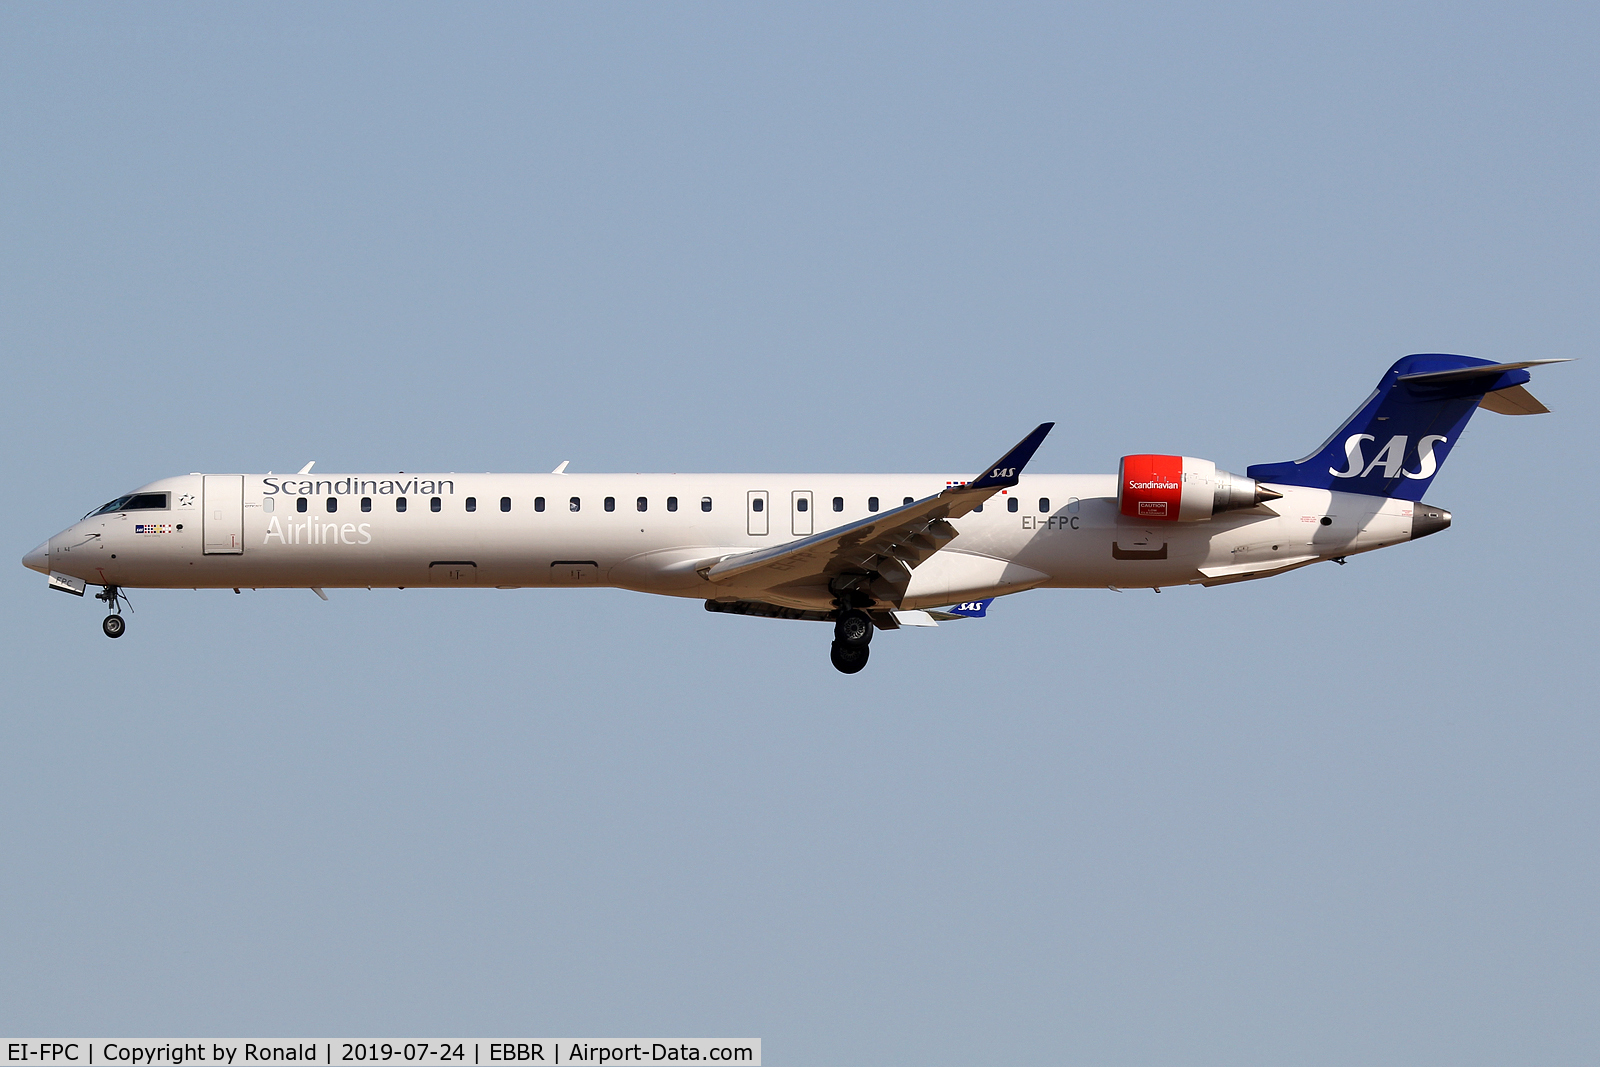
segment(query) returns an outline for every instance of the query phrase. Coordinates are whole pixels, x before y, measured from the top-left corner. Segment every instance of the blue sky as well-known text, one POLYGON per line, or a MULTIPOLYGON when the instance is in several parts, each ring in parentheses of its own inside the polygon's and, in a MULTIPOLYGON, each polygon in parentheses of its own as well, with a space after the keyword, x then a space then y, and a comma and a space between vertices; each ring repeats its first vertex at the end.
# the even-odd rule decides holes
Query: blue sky
MULTIPOLYGON (((1581 463, 1595 449, 1596 399, 1587 359, 1536 376, 1549 417, 1478 417, 1429 493, 1456 526, 1423 542, 1246 586, 1164 592, 1046 591, 999 602, 985 621, 884 636, 865 674, 837 676, 815 625, 710 616, 697 604, 612 592, 135 592, 128 637, 105 641, 94 605, 54 594, 20 565, 2 571, 0 750, 0 1028, 37 1034, 761 1036, 768 1062, 1586 1063, 1595 1044, 1596 918, 1593 499, 1581 463)), ((1328 435, 1400 354, 1444 350, 1500 360, 1590 356, 1597 327, 1597 14, 1587 5, 435 6, 11 7, 0 14, 0 320, 4 462, 14 558, 98 503, 154 478, 187 471, 386 470, 966 470, 985 462, 1041 420, 1058 421, 1037 469, 1105 473, 1127 452, 1183 452, 1232 468, 1300 456, 1328 435)))

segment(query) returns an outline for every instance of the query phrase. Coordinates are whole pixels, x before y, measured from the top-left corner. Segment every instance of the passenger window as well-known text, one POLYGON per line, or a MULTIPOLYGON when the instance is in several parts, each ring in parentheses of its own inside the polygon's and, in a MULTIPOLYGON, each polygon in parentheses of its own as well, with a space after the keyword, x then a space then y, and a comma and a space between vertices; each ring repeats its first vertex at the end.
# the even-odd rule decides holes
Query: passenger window
POLYGON ((615 497, 609 497, 604 498, 603 505, 605 512, 614 512, 615 508, 615 497))
POLYGON ((475 497, 469 497, 465 500, 465 510, 470 513, 475 512, 477 503, 475 497))
POLYGON ((545 512, 545 498, 541 496, 535 498, 534 505, 534 510, 539 513, 545 512))
POLYGON ((326 501, 326 511, 329 513, 334 513, 337 511, 338 501, 336 497, 329 497, 326 501))
POLYGON ((637 498, 636 505, 637 511, 642 513, 648 511, 648 502, 646 497, 641 496, 637 498))
POLYGON ((708 513, 712 511, 712 498, 708 496, 702 498, 701 503, 701 510, 708 513))
POLYGON ((271 496, 264 496, 262 502, 262 510, 266 513, 272 513, 275 509, 275 498, 271 496))
POLYGON ((809 508, 809 501, 806 497, 801 497, 796 499, 796 509, 800 512, 807 512, 809 508))
POLYGON ((835 496, 832 501, 832 507, 834 512, 842 512, 844 509, 844 501, 842 497, 835 496))
POLYGON ((973 508, 973 512, 977 513, 981 513, 983 510, 983 504, 978 504, 973 508))
POLYGON ((1067 507, 1068 513, 1079 513, 1079 498, 1073 497, 1069 497, 1067 507))
POLYGON ((395 503, 397 512, 405 512, 407 509, 407 499, 404 497, 397 497, 395 503))
POLYGON ((362 497, 360 504, 360 510, 363 512, 371 512, 372 508, 372 499, 369 497, 362 497))
POLYGON ((1039 509, 1040 513, 1048 514, 1050 510, 1050 503, 1049 498, 1041 497, 1039 500, 1039 509))
POLYGON ((581 502, 579 497, 574 496, 570 498, 569 505, 569 510, 572 512, 579 512, 581 507, 581 502))
POLYGON ((503 512, 510 512, 511 508, 511 498, 507 497, 502 497, 500 500, 500 510, 503 512))
POLYGON ((875 496, 868 498, 868 508, 870 512, 877 512, 879 509, 879 498, 875 496))
POLYGON ((437 497, 432 497, 430 501, 430 510, 434 512, 439 512, 441 509, 441 498, 437 497))
POLYGON ((308 505, 307 498, 303 497, 297 498, 296 508, 297 512, 304 513, 308 510, 308 505))
POLYGON ((914 499, 913 497, 908 496, 903 498, 903 505, 909 505, 913 503, 914 499))
POLYGON ((666 503, 666 510, 669 512, 676 512, 678 509, 678 498, 674 496, 668 496, 666 503))
POLYGON ((757 497, 752 499, 751 504, 752 510, 759 513, 763 511, 765 502, 763 498, 757 497))
POLYGON ((1008 497, 1007 502, 1007 508, 1009 512, 1017 512, 1019 504, 1017 498, 1012 497, 1008 497))

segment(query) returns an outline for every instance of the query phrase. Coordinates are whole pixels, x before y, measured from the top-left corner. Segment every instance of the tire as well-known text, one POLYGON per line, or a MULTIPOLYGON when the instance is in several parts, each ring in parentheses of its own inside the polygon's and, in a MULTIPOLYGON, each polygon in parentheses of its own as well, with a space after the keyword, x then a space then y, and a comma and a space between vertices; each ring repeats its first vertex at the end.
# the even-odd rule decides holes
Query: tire
POLYGON ((871 641, 873 634, 873 625, 869 615, 858 609, 850 609, 843 612, 836 621, 835 634, 835 642, 855 648, 865 648, 871 641))
POLYGON ((105 617, 102 624, 102 628, 106 636, 113 639, 121 637, 125 631, 126 625, 121 615, 111 614, 105 617))
POLYGON ((833 666, 842 673, 853 674, 863 670, 868 660, 870 650, 866 645, 850 646, 838 641, 832 643, 830 656, 833 666))

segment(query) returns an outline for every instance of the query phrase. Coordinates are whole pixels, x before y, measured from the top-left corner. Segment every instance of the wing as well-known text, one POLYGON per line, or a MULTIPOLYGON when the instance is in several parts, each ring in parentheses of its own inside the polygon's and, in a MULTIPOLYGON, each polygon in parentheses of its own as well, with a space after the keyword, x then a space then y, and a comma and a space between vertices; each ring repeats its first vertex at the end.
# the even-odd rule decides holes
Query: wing
POLYGON ((773 548, 734 554, 701 567, 698 572, 712 584, 744 588, 829 583, 841 578, 867 582, 880 577, 892 587, 903 591, 914 569, 955 538, 958 532, 946 519, 964 516, 999 490, 1017 485, 1022 470, 1055 424, 1046 423, 1039 426, 976 479, 869 518, 773 548))

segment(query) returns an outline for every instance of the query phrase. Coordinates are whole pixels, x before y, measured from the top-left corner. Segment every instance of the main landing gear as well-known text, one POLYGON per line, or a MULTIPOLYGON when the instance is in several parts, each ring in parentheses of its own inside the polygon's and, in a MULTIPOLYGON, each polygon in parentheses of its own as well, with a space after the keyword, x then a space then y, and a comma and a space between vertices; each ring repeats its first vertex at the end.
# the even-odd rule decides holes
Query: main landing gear
POLYGON ((853 674, 863 669, 868 661, 871 641, 874 629, 871 619, 865 612, 857 608, 842 609, 835 624, 835 638, 831 646, 830 658, 834 667, 842 673, 853 674))
POLYGON ((103 619, 102 628, 107 637, 114 639, 122 636, 126 628, 126 624, 120 612, 120 604, 128 602, 131 610, 131 604, 116 585, 108 585, 99 593, 95 594, 95 598, 106 603, 110 613, 103 619))

